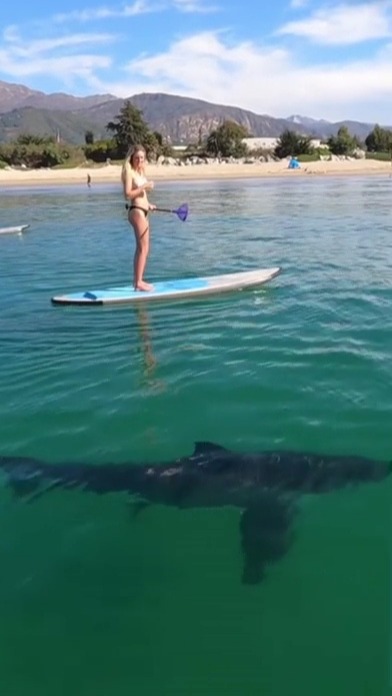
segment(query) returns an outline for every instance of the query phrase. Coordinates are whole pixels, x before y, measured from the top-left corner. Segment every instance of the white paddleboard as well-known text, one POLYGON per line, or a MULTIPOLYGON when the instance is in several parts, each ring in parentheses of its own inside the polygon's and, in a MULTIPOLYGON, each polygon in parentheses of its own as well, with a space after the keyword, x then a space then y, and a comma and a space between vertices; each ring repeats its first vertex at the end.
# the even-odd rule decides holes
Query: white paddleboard
POLYGON ((30 227, 29 223, 24 225, 16 226, 4 227, 0 228, 0 234, 19 234, 25 231, 26 229, 30 227))
POLYGON ((186 278, 155 282, 153 291, 135 291, 132 286, 122 286, 99 290, 89 290, 63 295, 58 295, 51 298, 52 304, 73 305, 85 305, 92 306, 130 304, 163 300, 174 300, 198 297, 259 286, 269 281, 279 274, 282 269, 275 267, 206 277, 186 278))

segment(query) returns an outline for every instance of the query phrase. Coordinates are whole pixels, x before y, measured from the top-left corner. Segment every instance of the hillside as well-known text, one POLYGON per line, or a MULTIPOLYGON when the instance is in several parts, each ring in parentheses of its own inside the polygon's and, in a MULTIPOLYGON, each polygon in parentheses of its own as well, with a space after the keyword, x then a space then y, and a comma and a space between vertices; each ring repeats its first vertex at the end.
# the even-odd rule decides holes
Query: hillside
MULTIPOLYGON (((326 138, 335 134, 342 125, 347 126, 351 134, 364 140, 375 125, 352 121, 343 121, 336 123, 296 115, 288 118, 274 118, 267 115, 260 115, 238 107, 215 104, 196 99, 160 93, 142 93, 128 98, 141 112, 150 129, 159 132, 172 144, 183 144, 196 143, 205 137, 225 120, 234 120, 246 128, 251 137, 279 137, 283 130, 288 128, 315 138, 326 138)), ((110 95, 96 95, 85 97, 76 97, 64 94, 45 94, 21 85, 14 85, 0 81, 0 142, 8 142, 23 133, 58 136, 64 141, 74 144, 83 144, 86 130, 91 130, 96 140, 108 137, 106 126, 109 121, 116 120, 125 100, 110 95)))
POLYGON ((15 139, 21 134, 61 137, 62 141, 76 145, 84 143, 86 131, 90 130, 94 131, 95 139, 106 138, 108 134, 105 128, 98 125, 90 120, 83 110, 76 112, 44 109, 29 107, 15 109, 4 114, 0 114, 0 142, 7 142, 15 139))
POLYGON ((77 97, 61 93, 46 94, 40 91, 33 90, 23 85, 8 83, 0 80, 0 114, 25 107, 33 107, 41 109, 66 110, 82 110, 101 103, 116 99, 113 95, 94 95, 86 97, 77 97))
MULTIPOLYGON (((373 130, 375 124, 364 123, 350 120, 346 120, 332 123, 325 120, 317 120, 306 117, 296 116, 292 116, 287 119, 291 124, 291 129, 301 126, 309 132, 314 132, 318 137, 326 139, 331 136, 336 135, 340 127, 345 126, 352 135, 356 135, 361 141, 364 141, 369 133, 373 130)), ((385 128, 392 130, 392 126, 382 126, 385 128)))

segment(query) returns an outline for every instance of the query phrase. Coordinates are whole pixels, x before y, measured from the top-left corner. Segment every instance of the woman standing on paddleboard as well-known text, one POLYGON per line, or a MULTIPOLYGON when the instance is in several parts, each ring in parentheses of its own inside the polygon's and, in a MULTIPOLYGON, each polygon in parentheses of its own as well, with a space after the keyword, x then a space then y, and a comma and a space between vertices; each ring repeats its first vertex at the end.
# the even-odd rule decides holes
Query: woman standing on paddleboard
POLYGON ((154 210, 156 206, 148 202, 147 192, 154 190, 154 185, 152 181, 148 181, 145 175, 146 153, 142 146, 138 145, 130 147, 125 159, 122 170, 122 180, 124 196, 127 201, 128 219, 134 230, 136 242, 136 248, 134 258, 134 290, 149 291, 153 289, 152 285, 144 281, 143 277, 149 251, 149 227, 148 214, 150 210, 154 210))

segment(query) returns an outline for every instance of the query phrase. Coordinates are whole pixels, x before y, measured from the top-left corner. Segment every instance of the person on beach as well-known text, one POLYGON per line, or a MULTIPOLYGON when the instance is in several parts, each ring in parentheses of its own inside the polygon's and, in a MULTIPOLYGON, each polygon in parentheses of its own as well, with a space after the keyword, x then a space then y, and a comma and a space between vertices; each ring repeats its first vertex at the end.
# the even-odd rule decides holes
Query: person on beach
POLYGON ((149 237, 150 233, 148 217, 149 211, 154 210, 156 206, 148 202, 147 192, 153 191, 154 185, 152 181, 148 181, 145 174, 146 156, 145 150, 140 144, 130 148, 125 158, 122 169, 122 181, 124 196, 127 202, 126 206, 128 210, 128 219, 135 233, 136 246, 134 258, 134 277, 133 281, 135 290, 146 291, 152 290, 153 286, 145 281, 143 277, 149 252, 149 237))

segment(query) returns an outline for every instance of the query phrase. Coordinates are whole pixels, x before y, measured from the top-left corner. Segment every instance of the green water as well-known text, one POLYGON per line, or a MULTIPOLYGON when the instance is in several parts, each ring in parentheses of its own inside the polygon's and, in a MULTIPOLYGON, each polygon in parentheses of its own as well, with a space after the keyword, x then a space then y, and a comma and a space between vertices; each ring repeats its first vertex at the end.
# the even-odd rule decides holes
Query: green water
MULTIPOLYGON (((7 190, 0 193, 0 226, 31 223, 27 234, 0 238, 0 454, 37 457, 50 462, 168 461, 192 453, 195 440, 207 440, 241 451, 290 449, 391 459, 392 286, 391 179, 378 177, 157 184, 153 201, 170 208, 188 202, 191 214, 185 224, 170 215, 153 216, 148 280, 281 266, 282 275, 262 289, 202 301, 110 310, 52 307, 50 297, 61 292, 129 283, 134 242, 125 218, 119 187, 7 190)), ((242 584, 238 508, 182 510, 152 505, 133 520, 126 494, 96 495, 76 490, 51 492, 30 504, 15 502, 0 472, 0 682, 5 696, 129 696, 257 696, 386 696, 390 691, 390 604, 391 482, 372 483, 322 496, 303 496, 295 523, 295 543, 284 557, 268 568, 266 580, 253 588, 242 584)))

